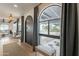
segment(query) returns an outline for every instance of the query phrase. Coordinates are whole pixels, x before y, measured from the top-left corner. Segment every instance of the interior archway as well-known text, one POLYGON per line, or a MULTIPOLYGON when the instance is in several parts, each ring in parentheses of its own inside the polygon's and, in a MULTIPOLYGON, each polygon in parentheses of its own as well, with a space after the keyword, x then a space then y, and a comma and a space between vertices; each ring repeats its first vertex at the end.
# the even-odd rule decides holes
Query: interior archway
POLYGON ((29 17, 28 15, 25 21, 25 42, 31 45, 32 45, 33 37, 33 20, 32 16, 29 15, 29 17))

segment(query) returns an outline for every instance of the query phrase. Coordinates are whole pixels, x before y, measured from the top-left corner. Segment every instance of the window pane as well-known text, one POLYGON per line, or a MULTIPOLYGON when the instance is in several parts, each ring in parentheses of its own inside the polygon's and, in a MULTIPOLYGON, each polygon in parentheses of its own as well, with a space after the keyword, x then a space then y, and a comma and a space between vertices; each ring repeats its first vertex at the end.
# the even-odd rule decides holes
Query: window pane
POLYGON ((43 48, 43 51, 52 51, 50 52, 54 51, 51 49, 55 49, 57 57, 58 56, 60 55, 60 39, 50 38, 51 37, 40 36, 40 43, 39 47, 42 51, 43 48))
POLYGON ((40 16, 40 21, 51 20, 52 19, 61 18, 61 7, 57 5, 53 6, 50 6, 44 10, 43 11, 40 16))
MULTIPOLYGON (((60 39, 57 39, 44 36, 40 36, 40 43, 41 45, 45 45, 53 41, 57 41, 55 40, 60 41, 60 39)), ((52 42, 52 44, 53 44, 53 43, 52 42)))
POLYGON ((49 42, 50 42, 54 39, 53 38, 42 36, 40 36, 40 43, 41 45, 46 44, 49 42))
POLYGON ((52 35, 60 36, 60 23, 61 25, 60 20, 53 20, 51 21, 50 21, 49 25, 50 29, 49 30, 49 34, 52 35))
POLYGON ((8 24, 3 23, 3 24, 0 25, 0 31, 2 32, 6 32, 10 29, 9 28, 8 24))
POLYGON ((41 22, 40 25, 40 34, 48 34, 48 22, 47 21, 45 22, 41 22))

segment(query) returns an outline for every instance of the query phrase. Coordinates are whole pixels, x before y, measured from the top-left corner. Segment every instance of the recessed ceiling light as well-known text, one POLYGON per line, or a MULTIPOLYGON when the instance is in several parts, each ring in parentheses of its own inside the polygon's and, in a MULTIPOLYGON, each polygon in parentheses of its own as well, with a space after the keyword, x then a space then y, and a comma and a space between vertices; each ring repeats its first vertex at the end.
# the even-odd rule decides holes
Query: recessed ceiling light
POLYGON ((17 8, 19 6, 15 4, 14 7, 17 8))

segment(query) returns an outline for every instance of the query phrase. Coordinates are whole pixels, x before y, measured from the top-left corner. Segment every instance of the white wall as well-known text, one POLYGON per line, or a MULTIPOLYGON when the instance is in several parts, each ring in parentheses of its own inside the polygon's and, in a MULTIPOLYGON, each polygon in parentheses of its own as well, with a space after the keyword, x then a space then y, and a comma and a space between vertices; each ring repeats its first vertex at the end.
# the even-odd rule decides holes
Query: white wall
POLYGON ((53 3, 43 3, 45 4, 40 4, 39 7, 39 13, 45 8, 49 5, 53 3))
POLYGON ((34 18, 34 8, 33 8, 29 10, 27 10, 29 11, 24 14, 25 20, 27 16, 30 15, 34 18))

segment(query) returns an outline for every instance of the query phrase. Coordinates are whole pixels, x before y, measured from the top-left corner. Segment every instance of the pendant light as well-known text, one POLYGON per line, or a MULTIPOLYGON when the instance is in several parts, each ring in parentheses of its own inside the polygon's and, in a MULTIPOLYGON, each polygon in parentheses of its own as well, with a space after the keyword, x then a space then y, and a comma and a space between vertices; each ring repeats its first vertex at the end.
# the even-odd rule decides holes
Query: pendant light
POLYGON ((11 22, 13 19, 13 17, 11 13, 10 16, 7 18, 9 18, 9 22, 11 22))

